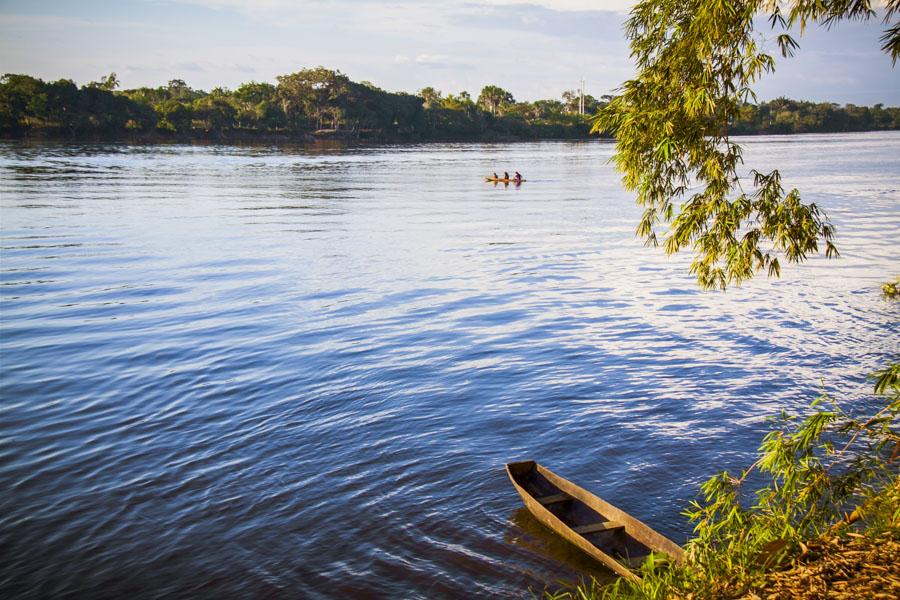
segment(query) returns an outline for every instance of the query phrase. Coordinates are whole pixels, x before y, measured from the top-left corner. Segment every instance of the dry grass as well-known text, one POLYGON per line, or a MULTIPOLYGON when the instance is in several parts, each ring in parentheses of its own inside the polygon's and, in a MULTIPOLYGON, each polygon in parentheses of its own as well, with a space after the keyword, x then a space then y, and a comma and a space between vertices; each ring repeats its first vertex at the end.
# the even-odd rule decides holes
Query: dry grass
POLYGON ((824 538, 810 544, 807 550, 789 570, 772 573, 768 576, 765 586, 743 596, 743 600, 844 600, 866 598, 892 600, 900 598, 900 538, 896 529, 872 538, 851 533, 844 537, 824 538))

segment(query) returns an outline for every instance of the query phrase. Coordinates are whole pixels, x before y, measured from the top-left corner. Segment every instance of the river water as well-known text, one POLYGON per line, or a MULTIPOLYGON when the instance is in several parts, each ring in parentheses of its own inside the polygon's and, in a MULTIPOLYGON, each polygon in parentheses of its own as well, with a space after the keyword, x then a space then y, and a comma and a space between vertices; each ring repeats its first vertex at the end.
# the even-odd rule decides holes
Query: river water
POLYGON ((683 543, 691 527, 680 514, 703 481, 717 470, 748 465, 767 425, 765 418, 781 409, 800 410, 825 389, 857 408, 871 404, 869 373, 898 351, 898 308, 878 297, 878 284, 900 272, 900 134, 869 134, 745 138, 747 167, 780 167, 786 183, 826 209, 837 229, 841 259, 784 267, 782 280, 759 279, 724 294, 699 292, 686 268, 690 258, 643 247, 632 235, 639 213, 609 163, 609 143, 458 144, 318 150, 268 147, 0 144, 2 398, 0 402, 0 590, 2 597, 182 597, 353 598, 524 597, 559 580, 608 575, 536 524, 524 510, 502 469, 507 461, 534 458, 683 543), (518 168, 529 180, 519 187, 486 184, 483 175, 518 168))

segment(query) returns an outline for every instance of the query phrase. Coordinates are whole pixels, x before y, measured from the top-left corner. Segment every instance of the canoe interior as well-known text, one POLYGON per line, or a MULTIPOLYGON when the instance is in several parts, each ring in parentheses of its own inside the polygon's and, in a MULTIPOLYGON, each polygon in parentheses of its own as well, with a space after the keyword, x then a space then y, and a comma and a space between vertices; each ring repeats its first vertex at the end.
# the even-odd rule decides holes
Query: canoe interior
MULTIPOLYGON (((582 536, 601 551, 617 560, 636 565, 641 563, 651 552, 651 548, 627 533, 625 527, 584 534, 582 536)), ((544 507, 571 529, 602 522, 615 520, 613 515, 604 515, 578 499, 570 497, 564 501, 552 503, 544 507)), ((534 462, 509 464, 509 470, 515 481, 533 497, 537 499, 560 494, 562 490, 545 478, 537 469, 534 462)))

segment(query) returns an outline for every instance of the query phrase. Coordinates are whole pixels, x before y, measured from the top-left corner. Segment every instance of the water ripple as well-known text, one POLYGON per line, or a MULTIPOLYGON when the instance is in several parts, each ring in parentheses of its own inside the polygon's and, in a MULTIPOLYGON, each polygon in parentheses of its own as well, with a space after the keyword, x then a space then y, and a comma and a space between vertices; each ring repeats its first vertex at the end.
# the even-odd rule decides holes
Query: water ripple
POLYGON ((780 167, 786 183, 825 208, 836 225, 843 259, 787 268, 781 281, 759 280, 723 295, 699 292, 687 272, 688 257, 667 258, 632 238, 639 211, 620 187, 607 143, 466 144, 340 149, 42 144, 0 144, 0 392, 0 591, 4 597, 524 597, 559 579, 610 575, 543 528, 523 509, 501 470, 505 461, 533 456, 681 541, 691 530, 679 514, 711 470, 746 466, 771 414, 784 407, 798 411, 825 387, 853 406, 872 403, 865 375, 897 351, 898 311, 875 293, 900 262, 893 234, 900 226, 900 135, 880 134, 748 138, 747 164, 780 167), (516 166, 530 181, 518 189, 484 185, 481 176, 504 165, 516 166))

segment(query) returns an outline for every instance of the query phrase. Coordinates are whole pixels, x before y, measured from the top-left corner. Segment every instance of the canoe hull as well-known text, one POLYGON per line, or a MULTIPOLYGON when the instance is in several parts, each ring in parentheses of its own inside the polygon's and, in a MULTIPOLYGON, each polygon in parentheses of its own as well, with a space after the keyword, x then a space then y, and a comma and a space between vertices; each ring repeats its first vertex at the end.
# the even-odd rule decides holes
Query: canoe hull
MULTIPOLYGON (((641 580, 628 566, 605 551, 585 536, 576 532, 571 525, 566 523, 556 514, 536 499, 535 495, 523 486, 523 473, 536 472, 547 482, 574 501, 579 501, 591 511, 608 521, 620 524, 621 534, 654 552, 660 552, 668 555, 677 562, 683 558, 683 550, 673 542, 631 516, 533 461, 506 464, 507 474, 526 507, 538 521, 619 575, 633 581, 641 580)), ((606 535, 618 535, 609 531, 606 535)))

